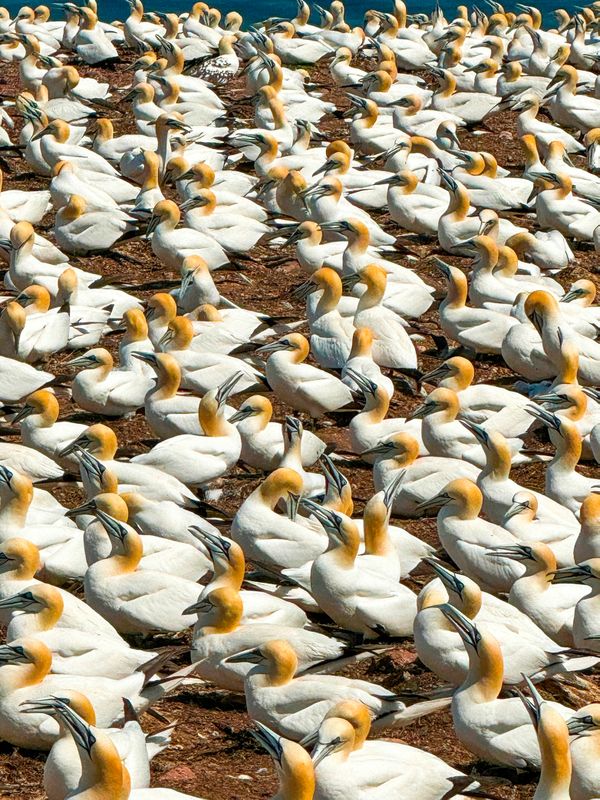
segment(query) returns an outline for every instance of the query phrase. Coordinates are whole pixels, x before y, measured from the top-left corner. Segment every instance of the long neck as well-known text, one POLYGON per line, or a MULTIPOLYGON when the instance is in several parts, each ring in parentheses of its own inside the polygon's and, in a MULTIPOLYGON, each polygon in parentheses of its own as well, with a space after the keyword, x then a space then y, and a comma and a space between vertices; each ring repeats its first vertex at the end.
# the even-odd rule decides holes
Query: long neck
POLYGON ((389 530, 387 510, 382 501, 376 507, 365 509, 365 513, 363 518, 364 526, 364 531, 365 553, 372 555, 385 556, 391 553, 394 549, 389 534, 389 530))
POLYGON ((269 664, 268 672, 262 672, 262 668, 258 667, 254 677, 258 684, 268 687, 283 686, 290 684, 293 679, 297 667, 297 661, 276 660, 269 664))
POLYGON ((335 542, 328 548, 328 552, 334 555, 335 561, 339 569, 352 569, 355 565, 356 558, 358 554, 359 544, 358 535, 355 537, 351 537, 343 543, 335 542))
POLYGON ((146 163, 144 173, 142 191, 149 191, 157 188, 159 184, 159 162, 153 158, 146 163))
POLYGON ((160 378, 154 393, 154 396, 159 399, 170 399, 176 395, 180 385, 180 377, 176 371, 168 371, 161 371, 160 378))
POLYGON ((363 231, 360 235, 356 236, 349 240, 346 250, 349 254, 358 255, 366 253, 369 245, 369 233, 363 231))
POLYGON ((449 278, 446 298, 443 302, 444 307, 459 308, 465 308, 467 297, 467 287, 466 280, 453 278, 449 278))
POLYGON ((245 573, 245 565, 243 556, 232 555, 230 551, 229 560, 222 558, 215 559, 213 563, 214 572, 210 582, 211 590, 222 586, 231 587, 238 591, 241 589, 245 573))
POLYGON ((281 776, 280 781, 280 790, 272 800, 313 800, 315 788, 314 776, 301 778, 291 774, 286 774, 281 776))
POLYGON ((383 392, 378 392, 374 397, 370 398, 365 410, 360 414, 363 419, 368 419, 369 423, 376 424, 382 422, 386 416, 389 408, 389 400, 387 395, 383 392))
POLYGON ((204 408, 201 403, 199 413, 200 423, 205 435, 213 437, 230 435, 233 427, 226 419, 220 408, 215 414, 204 408))
POLYGON ((128 773, 121 761, 112 742, 106 737, 98 737, 93 749, 91 758, 86 755, 81 756, 82 774, 80 785, 87 787, 80 793, 76 794, 77 800, 127 800, 130 794, 130 782, 128 773))
POLYGON ((501 651, 496 641, 486 636, 486 639, 480 640, 477 653, 469 644, 469 672, 460 690, 467 692, 474 703, 486 703, 497 699, 502 688, 503 680, 503 664, 501 651))
MULTIPOLYGON (((25 495, 15 494, 11 494, 7 500, 2 499, 0 510, 0 522, 7 524, 17 525, 24 528, 30 501, 25 495)), ((0 532, 0 539, 2 535, 0 532)))
POLYGON ((550 736, 543 730, 537 733, 540 746, 542 765, 540 779, 533 800, 571 800, 570 788, 572 767, 568 733, 565 723, 561 720, 552 720, 552 727, 557 727, 557 735, 550 736), (559 731, 559 726, 565 729, 559 731))
POLYGON ((317 315, 321 316, 337 308, 342 295, 341 286, 335 285, 328 283, 323 287, 322 292, 317 305, 317 315))
POLYGON ((105 381, 111 371, 111 364, 101 364, 91 370, 89 370, 93 375, 97 382, 105 381))
POLYGON ((170 131, 165 127, 160 127, 157 136, 158 142, 157 153, 159 157, 160 165, 161 177, 164 177, 164 174, 171 155, 170 142, 169 144, 170 136, 170 131))
POLYGON ((114 553, 108 558, 104 560, 103 565, 109 574, 115 574, 120 575, 135 572, 143 555, 143 547, 141 538, 132 531, 127 535, 123 544, 124 553, 114 553))
POLYGON ((568 472, 574 471, 580 459, 582 451, 582 442, 581 437, 575 427, 568 426, 564 422, 560 435, 552 437, 555 442, 557 447, 556 454, 551 463, 554 466, 568 472))
POLYGON ((272 100, 269 104, 270 109, 273 117, 274 128, 277 130, 282 129, 287 125, 284 108, 282 104, 279 100, 272 100))
POLYGON ((240 602, 238 608, 220 606, 216 613, 212 615, 211 624, 203 626, 201 629, 202 635, 210 635, 215 634, 222 635, 230 633, 236 630, 239 626, 241 621, 243 609, 240 602))
POLYGON ((509 478, 511 462, 510 452, 507 447, 503 449, 494 448, 489 454, 484 468, 480 476, 488 475, 492 477, 496 480, 505 480, 509 478))
POLYGON ((578 385, 578 376, 579 358, 577 352, 572 352, 564 353, 564 346, 559 353, 559 370, 554 383, 556 385, 564 384, 573 385, 578 385))
POLYGON ((302 461, 302 440, 299 435, 295 435, 291 439, 287 447, 286 447, 284 456, 279 466, 288 466, 293 469, 294 469, 296 465, 301 465, 302 461))
POLYGON ((49 606, 45 607, 35 615, 35 623, 37 630, 42 631, 52 630, 57 623, 62 615, 62 608, 55 606, 49 606))
POLYGON ((360 297, 357 308, 357 313, 364 310, 378 306, 381 302, 383 295, 383 290, 377 284, 371 283, 366 290, 360 297))
POLYGON ((43 428, 52 427, 58 418, 58 405, 56 402, 56 408, 52 405, 48 404, 41 412, 35 415, 36 427, 43 428))
POLYGON ((452 194, 448 208, 445 214, 452 214, 455 220, 463 220, 466 218, 469 207, 469 196, 467 192, 463 187, 459 185, 455 192, 452 194))
POLYGON ((52 660, 50 653, 48 653, 48 657, 37 659, 32 663, 16 665, 7 665, 3 667, 0 676, 0 697, 5 696, 16 690, 38 685, 43 681, 50 671, 52 660))
POLYGON ((14 569, 6 570, 2 570, 0 573, 0 583, 5 581, 16 580, 21 581, 30 580, 34 580, 34 576, 41 565, 40 565, 39 561, 35 562, 28 558, 24 558, 23 560, 19 561, 14 569))

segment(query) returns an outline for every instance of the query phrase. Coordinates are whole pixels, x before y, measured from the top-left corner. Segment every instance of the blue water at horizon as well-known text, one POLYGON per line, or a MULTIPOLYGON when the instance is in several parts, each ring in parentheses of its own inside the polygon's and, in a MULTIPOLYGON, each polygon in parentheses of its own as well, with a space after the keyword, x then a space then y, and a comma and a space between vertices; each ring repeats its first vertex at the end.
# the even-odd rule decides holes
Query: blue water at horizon
MULTIPOLYGON (((272 16, 293 17, 296 12, 296 3, 292 0, 207 0, 210 4, 215 6, 225 13, 234 9, 243 15, 245 26, 272 16)), ((390 0, 345 0, 347 22, 354 25, 362 23, 364 12, 371 7, 381 10, 389 10, 391 6, 390 0)), ((123 20, 129 15, 129 7, 125 0, 97 0, 102 21, 123 20)), ((145 10, 168 11, 179 13, 188 11, 193 4, 193 0, 144 0, 145 10)), ((535 4, 545 14, 545 24, 552 28, 554 21, 551 11, 560 7, 569 10, 575 7, 573 3, 562 3, 558 0, 541 0, 535 4)), ((406 1, 410 12, 430 13, 434 5, 434 0, 416 2, 406 1)), ((12 14, 22 6, 28 4, 35 6, 36 2, 21 2, 14 0, 2 3, 5 7, 12 14)), ((458 3, 441 0, 441 5, 449 19, 453 16, 458 3)), ((62 18, 60 8, 52 7, 52 17, 62 18)), ((321 2, 324 7, 328 7, 328 2, 321 2)), ((38 0, 38 2, 47 2, 47 0, 38 0)), ((467 2, 470 7, 473 2, 467 2)))

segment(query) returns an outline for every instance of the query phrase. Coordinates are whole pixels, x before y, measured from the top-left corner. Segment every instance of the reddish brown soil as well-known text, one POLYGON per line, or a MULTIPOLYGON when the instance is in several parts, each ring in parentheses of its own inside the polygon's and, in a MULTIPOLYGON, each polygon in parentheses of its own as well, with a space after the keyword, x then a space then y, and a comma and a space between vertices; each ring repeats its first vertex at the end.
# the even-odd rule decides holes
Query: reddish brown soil
MULTIPOLYGON (((189 687, 176 692, 157 706, 161 714, 178 723, 173 739, 175 745, 153 762, 153 784, 216 800, 263 800, 272 796, 277 784, 270 760, 251 738, 243 698, 215 689, 189 687)), ((287 317, 303 318, 303 307, 291 297, 290 290, 305 279, 290 250, 274 251, 266 246, 256 246, 243 272, 222 270, 214 276, 222 293, 244 307, 287 317), (289 260, 273 269, 271 262, 285 254, 289 260)), ((479 775, 497 798, 524 800, 533 796, 536 776, 496 768, 479 761, 456 740, 449 712, 440 712, 401 732, 389 731, 389 735, 436 754, 460 770, 479 775)), ((134 241, 118 246, 118 253, 73 260, 75 264, 132 285, 134 293, 145 299, 153 293, 152 283, 178 279, 158 262, 146 241, 134 241)), ((437 685, 436 677, 419 663, 410 642, 351 670, 348 674, 365 677, 392 689, 429 689, 437 685)), ((44 756, 0 743, 0 798, 36 800, 43 798, 42 779, 44 756)), ((485 134, 460 133, 465 148, 491 150, 500 164, 519 170, 523 157, 514 133, 514 115, 505 114, 480 127, 485 134)), ((358 514, 373 491, 370 470, 348 452, 347 415, 339 414, 324 421, 318 433, 349 460, 343 470, 351 480, 358 514)), ((121 455, 131 455, 148 449, 154 441, 141 413, 132 419, 110 422, 119 437, 121 455)), ((240 470, 221 481, 223 493, 217 505, 230 515, 257 484, 240 470)), ((583 276, 596 281, 597 255, 586 246, 576 247, 577 263, 558 277, 565 286, 583 276)), ((591 683, 586 692, 550 684, 542 688, 546 694, 576 706, 600 699, 597 677, 589 675, 591 683)), ((433 245, 411 236, 400 239, 419 258, 415 268, 432 284, 441 289, 439 274, 428 260, 433 245)), ((488 358, 476 361, 476 380, 509 383, 515 378, 500 359, 488 358)), ((6 177, 6 188, 39 188, 47 182, 30 174, 23 160, 9 158, 11 172, 6 177)), ((132 73, 117 69, 92 69, 82 66, 81 73, 109 81, 113 87, 126 87, 132 73)), ((419 402, 417 394, 400 383, 390 412, 402 417, 419 402)), ((438 546, 434 519, 401 521, 406 529, 438 546)), ((543 472, 540 464, 515 469, 515 479, 537 489, 543 488, 543 472)), ((56 485, 55 494, 67 507, 77 505, 83 497, 74 483, 56 485)), ((3 96, 12 97, 18 89, 15 67, 2 65, 0 86, 3 96)), ((427 337, 419 347, 421 367, 425 372, 440 361, 431 351, 432 341, 427 337)), ((331 139, 346 136, 345 121, 332 117, 321 126, 331 139)), ((72 376, 65 364, 69 357, 66 353, 51 360, 49 367, 67 383, 72 376)), ((64 418, 93 419, 74 408, 59 387, 64 418)), ((436 310, 431 310, 420 322, 421 329, 434 332, 440 329, 436 310)), ((114 115, 116 134, 132 131, 130 117, 114 115)), ((349 105, 341 93, 325 90, 324 98, 333 100, 343 112, 349 105)), ((242 80, 233 81, 226 89, 231 99, 244 97, 242 80)), ((327 84, 327 69, 317 68, 312 75, 318 83, 327 84)), ((416 590, 429 578, 423 573, 410 580, 416 590)), ((103 344, 115 352, 118 338, 110 335, 103 344)), ((142 724, 154 730, 159 724, 146 714, 142 724)), ((600 477, 600 467, 585 465, 584 472, 600 477)), ((466 268, 467 260, 447 257, 450 262, 466 268)), ((281 419, 286 410, 275 401, 277 419, 281 419)), ((392 229, 388 216, 382 214, 375 217, 392 229)), ((252 111, 244 104, 240 116, 248 118, 252 111)), ((541 435, 535 439, 536 447, 547 446, 541 435)), ((515 215, 520 223, 531 224, 524 215, 515 215)))

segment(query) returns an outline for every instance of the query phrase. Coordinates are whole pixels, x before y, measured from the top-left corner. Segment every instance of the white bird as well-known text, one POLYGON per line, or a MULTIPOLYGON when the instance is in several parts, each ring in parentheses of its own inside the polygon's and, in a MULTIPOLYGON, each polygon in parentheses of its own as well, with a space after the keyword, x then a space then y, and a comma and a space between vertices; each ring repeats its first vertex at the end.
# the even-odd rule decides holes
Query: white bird
POLYGON ((84 584, 86 602, 119 630, 124 633, 148 633, 154 631, 182 631, 194 621, 190 614, 184 615, 184 609, 197 598, 198 588, 195 582, 172 574, 138 568, 143 552, 141 537, 130 527, 103 513, 96 511, 114 545, 113 554, 90 565, 85 575, 84 584))
MULTIPOLYGON (((541 768, 541 757, 536 735, 528 714, 518 697, 500 698, 503 679, 503 660, 499 645, 492 635, 481 630, 467 617, 452 606, 446 605, 442 607, 444 614, 461 636, 469 655, 469 671, 464 683, 456 690, 451 705, 455 731, 460 741, 473 752, 488 761, 509 766, 541 768)), ((565 721, 572 715, 572 709, 557 703, 550 703, 565 721)))
POLYGON ((359 536, 357 527, 350 519, 321 507, 311 501, 304 500, 310 510, 324 527, 329 540, 329 549, 315 559, 310 572, 311 592, 319 605, 338 625, 363 634, 367 638, 375 638, 382 633, 389 636, 407 635, 411 632, 416 610, 416 598, 410 589, 377 573, 371 573, 356 563, 359 546, 359 536))
POLYGON ((184 258, 191 255, 199 255, 204 259, 211 270, 223 266, 229 262, 224 250, 212 237, 190 228, 176 228, 182 216, 178 208, 172 200, 162 200, 154 208, 147 229, 147 235, 152 234, 151 244, 154 254, 171 268, 179 269, 184 258))
MULTIPOLYGON (((367 738, 371 727, 371 713, 359 700, 341 700, 327 713, 319 729, 304 740, 306 744, 314 742, 313 759, 317 781, 315 800, 333 800, 341 795, 351 800, 359 800, 363 792, 380 791, 390 793, 402 800, 408 800, 416 790, 421 798, 434 800, 449 791, 453 793, 460 787, 476 791, 477 784, 439 758, 424 750, 393 740, 367 738)), ((404 715, 411 713, 409 707, 404 715)))
POLYGON ((124 416, 133 414, 144 403, 144 399, 150 383, 136 372, 125 369, 113 369, 113 358, 105 348, 96 348, 69 361, 70 366, 83 368, 73 381, 73 398, 78 405, 87 410, 111 416, 124 416))
POLYGON ((54 674, 71 675, 103 676, 118 679, 125 678, 157 654, 152 652, 132 649, 124 641, 119 647, 115 637, 56 626, 62 614, 64 605, 59 589, 50 585, 41 584, 32 586, 16 595, 0 600, 1 608, 13 613, 7 629, 6 641, 9 645, 24 635, 44 643, 52 651, 52 669, 54 674), (24 626, 20 616, 26 616, 29 620, 24 626))
MULTIPOLYGON (((281 423, 271 421, 273 410, 270 400, 262 395, 252 395, 243 402, 235 413, 227 419, 230 424, 236 424, 242 443, 240 459, 247 464, 262 470, 271 471, 279 466, 284 452, 284 437, 281 423)), ((301 442, 302 466, 307 467, 315 463, 325 450, 325 443, 309 431, 305 431, 301 442)))
POLYGON ((248 713, 256 720, 289 739, 297 741, 303 739, 319 727, 328 711, 340 700, 355 700, 364 704, 374 717, 387 717, 388 725, 392 726, 396 717, 400 718, 406 706, 391 692, 376 684, 342 676, 310 674, 297 676, 298 658, 291 642, 281 639, 267 642, 251 650, 243 651, 228 658, 228 663, 243 663, 252 665, 244 680, 244 689, 248 713))
POLYGON ((133 457, 132 463, 153 467, 178 479, 187 486, 204 486, 213 480, 227 473, 238 461, 241 451, 241 440, 237 429, 227 421, 224 415, 225 404, 235 385, 241 378, 240 372, 225 380, 217 389, 212 389, 204 395, 199 405, 198 413, 203 435, 182 434, 159 443, 147 453, 133 457))
POLYGON ((523 569, 515 564, 506 564, 489 558, 488 552, 492 547, 513 546, 519 542, 514 536, 503 528, 479 517, 483 503, 483 496, 476 484, 466 479, 459 479, 451 482, 437 495, 421 504, 420 511, 438 507, 437 526, 438 536, 443 547, 460 569, 475 579, 480 586, 492 592, 508 592, 513 584, 523 573, 523 569))
POLYGON ((59 728, 54 720, 47 721, 40 712, 27 715, 21 714, 21 703, 57 694, 64 688, 81 692, 88 697, 96 712, 98 726, 109 727, 124 716, 122 697, 127 695, 136 711, 141 711, 165 694, 169 685, 176 686, 182 679, 182 675, 170 677, 168 683, 146 684, 146 676, 140 671, 120 680, 96 676, 55 675, 50 673, 52 662, 52 652, 41 642, 26 637, 10 645, 1 645, 0 650, 0 683, 1 691, 0 712, 6 738, 18 746, 48 750, 59 735, 59 728))
POLYGON ((305 411, 313 418, 317 418, 328 412, 335 411, 350 403, 352 398, 350 390, 339 379, 316 367, 303 363, 309 354, 309 344, 305 337, 297 333, 292 333, 278 341, 261 347, 257 352, 270 353, 266 366, 266 376, 270 386, 276 394, 296 411, 305 411))
MULTIPOLYGON (((44 788, 50 800, 61 800, 70 792, 76 791, 80 785, 82 774, 81 763, 79 759, 76 746, 69 727, 64 724, 58 710, 63 705, 67 705, 90 726, 95 726, 96 714, 92 705, 86 696, 78 692, 66 690, 61 691, 60 699, 53 697, 39 698, 23 708, 30 713, 44 713, 57 720, 60 730, 59 738, 54 742, 44 765, 44 788)), ((132 789, 148 786, 150 782, 150 760, 169 745, 173 728, 168 728, 162 733, 145 735, 134 714, 130 720, 126 712, 124 727, 103 729, 115 745, 131 779, 132 789)))
POLYGON ((300 475, 292 469, 282 468, 274 471, 259 485, 239 507, 234 517, 231 528, 231 536, 242 548, 247 559, 260 564, 278 568, 291 568, 302 567, 322 552, 326 546, 326 539, 323 529, 319 524, 307 525, 276 512, 276 507, 281 500, 287 503, 302 495, 303 481, 300 475))
POLYGON ((278 624, 260 623, 241 624, 243 613, 243 602, 238 592, 232 587, 222 587, 210 592, 186 610, 190 613, 197 613, 197 620, 193 628, 191 657, 199 676, 229 690, 243 691, 244 679, 252 665, 232 661, 230 657, 275 639, 293 640, 300 670, 304 671, 319 664, 324 669, 324 662, 330 661, 338 667, 354 657, 347 653, 348 648, 342 641, 315 631, 278 624))

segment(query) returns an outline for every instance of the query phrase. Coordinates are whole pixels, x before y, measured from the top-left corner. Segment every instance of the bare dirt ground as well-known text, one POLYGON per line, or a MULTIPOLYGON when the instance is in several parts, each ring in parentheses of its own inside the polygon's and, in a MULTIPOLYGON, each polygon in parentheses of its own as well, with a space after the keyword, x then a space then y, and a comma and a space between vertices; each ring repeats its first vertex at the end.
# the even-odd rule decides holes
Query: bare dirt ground
MULTIPOLYGON (((270 760, 251 738, 243 698, 212 688, 188 687, 174 693, 156 707, 161 714, 178 723, 172 747, 153 761, 153 785, 172 788, 212 800, 263 800, 272 796, 277 784, 270 760)), ((252 251, 243 271, 220 271, 214 276, 222 293, 244 307, 300 320, 305 309, 291 297, 291 289, 306 280, 290 249, 275 251, 260 244, 252 251), (283 255, 288 256, 286 263, 270 266, 283 255)), ((495 796, 507 800, 524 800, 533 796, 537 776, 494 767, 479 761, 457 741, 448 711, 437 713, 400 732, 390 730, 387 735, 436 754, 460 770, 480 776, 495 796)), ((147 299, 162 282, 179 278, 158 262, 145 240, 119 245, 116 253, 82 259, 73 258, 74 264, 134 286, 133 293, 147 299)), ((391 689, 429 689, 437 685, 436 677, 420 664, 410 641, 347 673, 373 680, 391 689)), ((0 742, 0 798, 36 800, 44 797, 42 782, 44 755, 17 749, 0 742)), ((501 165, 515 169, 517 175, 524 159, 515 134, 513 114, 503 114, 478 127, 482 134, 460 133, 464 148, 492 151, 501 165)), ((349 445, 345 426, 350 416, 341 414, 327 419, 318 433, 349 460, 342 469, 351 481, 358 514, 373 491, 370 469, 348 453, 349 445)), ((132 419, 109 422, 118 435, 121 455, 132 455, 147 450, 155 441, 141 413, 132 419)), ((259 482, 247 478, 241 469, 220 482, 223 493, 217 505, 230 515, 259 482)), ((441 288, 439 273, 428 260, 435 248, 422 240, 403 236, 399 242, 418 258, 414 261, 399 260, 413 267, 437 288, 441 288)), ((577 262, 557 278, 566 286, 582 276, 597 282, 597 255, 585 245, 576 248, 577 262)), ((596 676, 591 676, 594 688, 584 692, 551 684, 542 687, 544 694, 577 707, 600 699, 600 685, 596 676)), ((64 419, 96 419, 77 411, 68 400, 67 388, 72 374, 64 364, 70 356, 63 353, 48 364, 65 388, 58 387, 64 419)), ((48 182, 29 173, 26 162, 9 156, 10 173, 5 175, 5 188, 41 188, 48 182)), ((511 383, 515 377, 500 359, 488 358, 476 362, 476 381, 511 383)), ((399 381, 390 413, 403 416, 420 401, 414 390, 399 381)), ((129 85, 132 73, 121 69, 94 69, 83 66, 80 73, 108 80, 113 88, 129 85)), ((397 522, 427 541, 437 545, 435 518, 397 522)), ((514 470, 514 479, 533 488, 543 489, 543 468, 538 464, 514 470)), ((0 87, 3 97, 12 98, 19 89, 15 66, 1 65, 0 87)), ((71 508, 83 500, 75 483, 63 483, 55 487, 56 497, 71 508)), ((419 367, 425 372, 439 362, 428 336, 419 345, 419 367)), ((334 116, 321 126, 331 140, 347 136, 345 121, 334 116)), ((433 308, 421 321, 421 327, 434 333, 440 329, 437 313, 433 308)), ((114 114, 116 134, 132 131, 131 116, 114 114)), ((234 100, 245 96, 242 78, 229 83, 226 96, 234 100)), ((343 111, 349 106, 342 94, 324 89, 324 95, 343 111)), ((325 66, 314 69, 312 78, 327 87, 328 75, 325 66)), ((250 103, 241 103, 239 125, 252 118, 250 103)), ((416 590, 430 578, 427 574, 415 575, 411 585, 416 590)), ((375 218, 393 232, 395 226, 384 213, 375 218)), ((111 335, 102 343, 115 353, 118 338, 111 335)), ((142 723, 149 729, 155 729, 159 723, 145 714, 142 723)), ((584 465, 582 471, 600 477, 599 466, 584 465)), ((447 260, 466 269, 466 259, 446 256, 447 260)), ((547 440, 536 436, 535 447, 548 447, 547 440)), ((524 215, 512 215, 521 224, 532 225, 524 215)), ((275 402, 278 420, 286 411, 275 402)), ((45 222, 54 223, 51 214, 45 222)))

